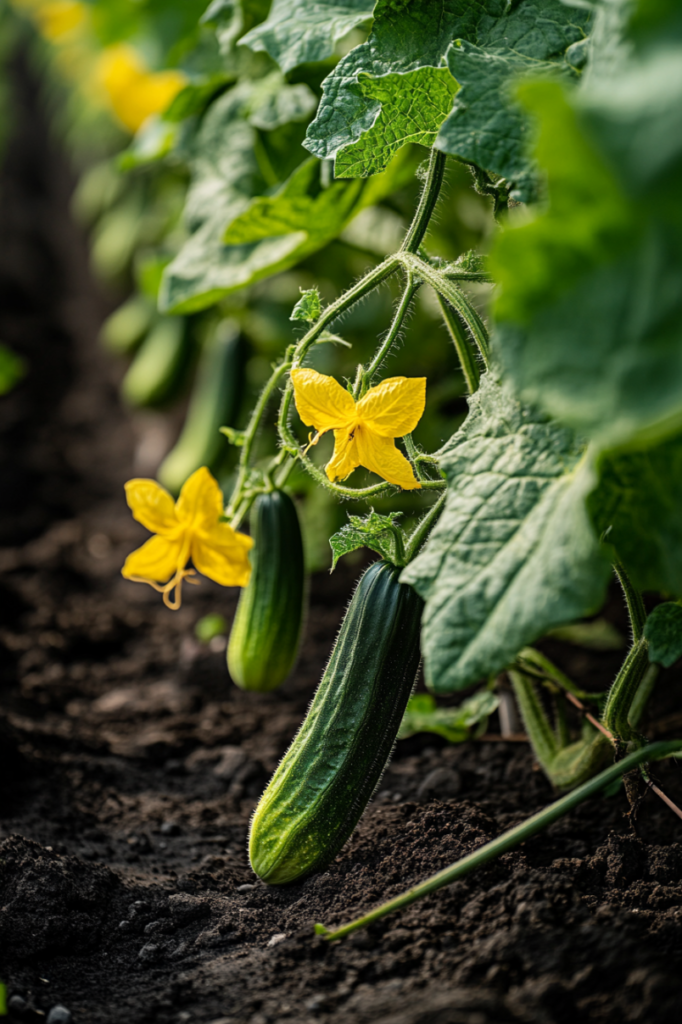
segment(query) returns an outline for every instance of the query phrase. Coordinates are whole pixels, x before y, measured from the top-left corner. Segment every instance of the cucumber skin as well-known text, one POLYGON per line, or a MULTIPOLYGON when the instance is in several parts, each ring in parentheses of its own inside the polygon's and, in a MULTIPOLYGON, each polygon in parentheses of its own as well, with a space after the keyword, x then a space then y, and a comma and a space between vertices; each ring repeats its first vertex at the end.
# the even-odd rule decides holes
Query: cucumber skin
POLYGON ((374 563, 363 575, 348 608, 328 664, 304 722, 260 800, 252 819, 249 844, 250 864, 257 875, 268 884, 278 885, 296 881, 327 866, 341 849, 358 822, 379 781, 393 749, 395 739, 416 678, 420 659, 419 636, 423 601, 409 585, 398 582, 401 569, 384 562, 374 563))
POLYGON ((244 354, 243 344, 237 332, 233 331, 213 339, 201 355, 184 427, 176 444, 164 459, 157 473, 158 480, 173 494, 177 495, 187 478, 197 469, 205 465, 212 471, 216 470, 224 454, 229 450, 226 439, 219 432, 220 426, 235 422, 242 393, 244 354))
POLYGON ((169 317, 160 319, 144 340, 135 355, 121 384, 121 392, 124 399, 129 405, 136 407, 152 407, 164 404, 175 397, 182 385, 191 362, 193 345, 186 324, 183 320, 169 317))
POLYGON ((234 682, 244 690, 267 692, 276 689, 290 674, 297 657, 302 627, 305 593, 305 575, 303 546, 298 516, 292 499, 281 490, 258 496, 250 519, 254 546, 251 552, 252 573, 247 587, 242 591, 230 635, 227 653, 228 670, 234 682))

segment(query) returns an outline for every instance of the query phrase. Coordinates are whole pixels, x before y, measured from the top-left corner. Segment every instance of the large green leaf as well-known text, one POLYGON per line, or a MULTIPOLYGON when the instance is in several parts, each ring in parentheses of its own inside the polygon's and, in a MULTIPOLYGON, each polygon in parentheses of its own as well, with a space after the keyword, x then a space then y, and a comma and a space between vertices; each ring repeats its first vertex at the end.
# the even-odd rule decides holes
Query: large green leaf
POLYGON ((336 157, 336 174, 370 173, 384 166, 388 158, 385 148, 421 134, 430 137, 434 131, 434 113, 442 102, 433 103, 434 68, 442 70, 452 43, 459 39, 498 56, 495 66, 481 62, 469 69, 468 94, 456 97, 454 110, 447 108, 442 119, 448 126, 435 143, 443 150, 460 156, 459 145, 471 149, 472 118, 475 130, 494 135, 500 131, 508 149, 513 138, 513 162, 506 159, 505 143, 492 138, 478 151, 486 169, 508 176, 514 164, 521 160, 522 134, 518 130, 519 113, 513 110, 506 86, 521 68, 555 59, 563 62, 567 47, 582 37, 589 18, 586 12, 570 8, 556 0, 524 0, 512 5, 503 0, 449 0, 436 4, 429 0, 379 0, 370 39, 345 56, 327 79, 316 119, 309 128, 306 146, 320 158, 336 157), (373 159, 356 160, 346 152, 367 134, 372 135, 373 159), (491 123, 490 102, 496 102, 505 113, 491 123), (380 82, 386 75, 393 79, 385 89, 380 82))
POLYGON ((588 500, 588 506, 599 533, 605 533, 639 589, 659 591, 682 596, 682 437, 678 437, 645 450, 616 454, 605 454, 599 461, 600 483, 588 500))
POLYGON ((644 430, 653 440, 675 430, 682 420, 682 203, 678 184, 682 175, 682 45, 667 44, 645 50, 644 56, 609 60, 610 74, 593 74, 581 89, 567 95, 555 82, 523 85, 521 97, 539 122, 537 157, 547 176, 549 204, 531 222, 502 232, 491 258, 491 270, 501 286, 495 309, 497 324, 493 349, 523 398, 606 445, 621 444, 644 430))
POLYGON ((461 430, 444 446, 440 463, 449 484, 445 508, 422 553, 404 570, 400 579, 413 585, 425 600, 422 637, 427 683, 435 692, 448 692, 466 687, 478 679, 503 668, 528 644, 552 628, 594 612, 603 597, 610 570, 586 511, 585 499, 594 486, 594 476, 572 432, 549 422, 543 414, 520 404, 487 374, 470 400, 470 413, 461 430))
POLYGON ((375 0, 282 0, 274 0, 266 21, 242 37, 239 45, 245 45, 256 51, 265 51, 276 61, 283 71, 287 72, 303 63, 321 61, 333 55, 336 42, 344 37, 354 28, 371 18, 375 0))

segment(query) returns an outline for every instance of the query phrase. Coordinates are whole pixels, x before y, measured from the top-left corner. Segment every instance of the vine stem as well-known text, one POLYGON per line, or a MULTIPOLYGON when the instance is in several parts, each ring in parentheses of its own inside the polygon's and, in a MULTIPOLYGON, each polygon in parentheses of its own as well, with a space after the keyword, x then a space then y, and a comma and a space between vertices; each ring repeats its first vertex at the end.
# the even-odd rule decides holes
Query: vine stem
POLYGON ((371 380, 388 354, 399 333, 412 301, 420 286, 420 282, 415 282, 412 275, 408 270, 406 284, 390 328, 384 340, 377 351, 372 361, 362 375, 362 385, 371 384, 371 380))
POLYGON ((319 924, 315 926, 315 931, 329 941, 340 939, 360 928, 364 927, 459 879, 524 842, 572 810, 585 800, 597 795, 602 789, 639 764, 664 758, 682 750, 682 741, 657 741, 635 751, 525 821, 409 890, 360 917, 332 931, 319 924))
POLYGON ((401 246, 401 252, 414 253, 419 249, 427 230, 439 196, 443 181, 446 158, 444 153, 433 148, 430 154, 428 171, 416 213, 401 246))
POLYGON ((423 517, 417 525, 407 541, 406 552, 406 560, 408 563, 413 559, 435 523, 440 516, 447 496, 446 492, 442 493, 434 504, 423 517))
POLYGON ((642 638, 647 616, 641 594, 632 584, 622 563, 616 562, 613 567, 624 594, 627 606, 633 634, 633 639, 636 643, 642 638))
POLYGON ((454 345, 467 386, 469 393, 472 394, 478 389, 480 381, 480 371, 473 348, 464 330, 460 319, 458 315, 443 298, 439 293, 437 296, 446 328, 454 345))

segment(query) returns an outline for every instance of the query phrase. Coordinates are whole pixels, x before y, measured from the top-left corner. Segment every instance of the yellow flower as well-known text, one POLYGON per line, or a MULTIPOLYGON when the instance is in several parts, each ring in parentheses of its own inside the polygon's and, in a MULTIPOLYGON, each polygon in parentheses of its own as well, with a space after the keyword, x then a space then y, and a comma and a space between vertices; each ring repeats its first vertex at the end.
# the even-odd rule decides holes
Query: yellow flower
POLYGON ((170 70, 153 73, 147 70, 140 56, 133 47, 126 44, 117 44, 104 50, 99 58, 97 74, 117 118, 131 132, 135 133, 151 115, 162 113, 180 90, 186 86, 188 80, 180 71, 170 70))
POLYGON ((75 30, 83 26, 86 18, 86 9, 84 4, 70 0, 54 0, 54 2, 43 4, 36 10, 36 19, 43 36, 54 43, 59 43, 64 37, 69 35, 75 30))
POLYGON ((134 479, 126 482, 126 497, 134 518, 156 535, 127 557, 121 574, 127 579, 147 583, 163 594, 164 603, 171 609, 180 608, 182 580, 195 575, 195 570, 185 568, 190 557, 199 572, 224 586, 247 586, 251 570, 248 553, 254 541, 245 535, 234 531, 229 524, 220 521, 223 511, 223 498, 218 484, 206 467, 201 467, 190 476, 183 486, 176 504, 168 492, 152 479, 134 479), (171 600, 170 594, 176 588, 176 598, 171 600))
POLYGON ((391 483, 406 489, 415 489, 420 487, 409 462, 397 448, 394 439, 412 432, 424 412, 426 379, 397 377, 387 379, 371 389, 358 402, 333 378, 309 369, 294 369, 291 373, 297 410, 304 423, 315 428, 318 432, 312 443, 316 443, 325 431, 334 430, 335 443, 333 457, 325 469, 329 480, 344 479, 358 466, 363 466, 391 483))

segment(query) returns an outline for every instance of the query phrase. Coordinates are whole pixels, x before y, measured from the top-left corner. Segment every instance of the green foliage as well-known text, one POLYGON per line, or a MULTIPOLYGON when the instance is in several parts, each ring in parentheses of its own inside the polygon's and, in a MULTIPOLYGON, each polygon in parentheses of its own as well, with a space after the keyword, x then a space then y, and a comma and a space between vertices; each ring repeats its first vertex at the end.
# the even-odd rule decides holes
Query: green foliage
POLYGON ((319 318, 321 311, 321 302, 318 288, 316 286, 310 289, 301 289, 301 297, 297 302, 292 311, 290 318, 291 321, 301 321, 309 323, 313 323, 319 318))
POLYGON ((343 38, 354 28, 370 19, 376 0, 347 0, 340 2, 332 0, 274 0, 267 20, 241 38, 240 43, 256 51, 266 51, 279 65, 283 71, 287 72, 304 63, 322 61, 332 55, 337 41, 343 38))
POLYGON ((435 698, 428 694, 416 694, 410 698, 398 733, 398 739, 404 739, 421 732, 434 733, 443 736, 449 743, 460 743, 481 735, 486 731, 489 715, 496 710, 499 704, 499 697, 490 691, 482 690, 466 699, 459 705, 453 708, 437 707, 435 698))
POLYGON ((0 396, 10 392, 23 378, 28 370, 25 361, 5 345, 0 343, 0 396))
POLYGON ((656 607, 647 618, 644 634, 649 644, 649 660, 667 668, 674 664, 682 655, 682 606, 675 603, 664 603, 656 607))
POLYGON ((404 564, 404 552, 401 533, 397 526, 397 520, 402 516, 402 512, 391 512, 386 515, 379 514, 372 510, 366 517, 349 515, 349 522, 330 538, 329 542, 333 553, 332 571, 336 566, 339 558, 346 554, 364 547, 374 551, 393 564, 400 565, 404 564))
POLYGON ((604 594, 610 568, 588 519, 584 500, 593 487, 593 474, 572 431, 557 426, 535 410, 519 403, 487 374, 470 400, 470 415, 459 432, 441 449, 440 464, 449 484, 444 512, 420 555, 403 571, 402 580, 411 583, 426 601, 422 638, 427 683, 436 693, 457 690, 505 667, 523 647, 555 626, 585 616, 597 608, 604 594))
POLYGON ((501 0, 465 4, 450 0, 440 6, 436 20, 431 0, 413 0, 409 5, 388 0, 378 3, 370 40, 352 50, 326 79, 318 113, 309 130, 306 145, 317 157, 335 157, 337 175, 371 173, 385 164, 389 154, 405 141, 419 141, 428 146, 442 124, 435 146, 517 183, 519 194, 527 194, 531 169, 524 151, 525 121, 511 99, 509 85, 521 72, 553 70, 554 64, 561 64, 566 74, 574 73, 563 57, 569 45, 583 38, 590 16, 554 0, 524 0, 512 6, 501 0), (453 84, 443 65, 447 65, 456 80, 453 84), (458 82, 462 89, 452 104, 458 82))
POLYGON ((227 630, 227 623, 225 619, 222 615, 215 613, 210 613, 198 620, 195 626, 195 635, 200 642, 207 644, 216 637, 225 635, 227 630))

